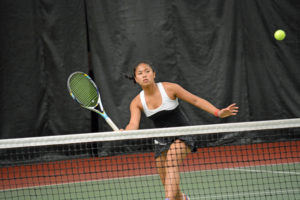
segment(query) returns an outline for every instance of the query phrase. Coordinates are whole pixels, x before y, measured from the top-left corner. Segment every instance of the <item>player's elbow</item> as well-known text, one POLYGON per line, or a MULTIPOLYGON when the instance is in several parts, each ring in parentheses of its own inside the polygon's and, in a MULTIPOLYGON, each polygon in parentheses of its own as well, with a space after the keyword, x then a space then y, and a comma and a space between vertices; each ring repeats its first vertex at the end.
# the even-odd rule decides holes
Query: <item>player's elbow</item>
POLYGON ((207 107, 207 101, 199 97, 198 98, 194 98, 192 102, 193 105, 201 109, 205 109, 203 108, 207 107))
POLYGON ((202 103, 200 98, 195 97, 191 99, 191 104, 197 107, 201 106, 201 102, 202 103))

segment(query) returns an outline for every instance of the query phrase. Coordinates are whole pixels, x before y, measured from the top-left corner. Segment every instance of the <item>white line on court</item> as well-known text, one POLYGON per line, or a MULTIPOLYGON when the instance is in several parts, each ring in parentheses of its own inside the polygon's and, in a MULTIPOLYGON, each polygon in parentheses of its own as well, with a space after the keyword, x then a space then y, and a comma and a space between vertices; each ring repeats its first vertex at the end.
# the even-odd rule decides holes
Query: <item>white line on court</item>
POLYGON ((255 192, 239 193, 224 195, 215 195, 205 196, 189 198, 193 200, 204 199, 221 199, 231 197, 231 198, 235 198, 245 196, 243 197, 247 196, 260 195, 258 196, 264 195, 268 195, 272 194, 272 195, 276 194, 277 195, 282 194, 295 193, 299 193, 300 191, 300 189, 297 189, 293 190, 275 190, 259 192, 255 192))
POLYGON ((225 170, 236 171, 250 172, 265 173, 280 174, 285 174, 296 175, 300 175, 300 172, 290 172, 280 171, 264 170, 247 169, 236 168, 230 168, 225 170))

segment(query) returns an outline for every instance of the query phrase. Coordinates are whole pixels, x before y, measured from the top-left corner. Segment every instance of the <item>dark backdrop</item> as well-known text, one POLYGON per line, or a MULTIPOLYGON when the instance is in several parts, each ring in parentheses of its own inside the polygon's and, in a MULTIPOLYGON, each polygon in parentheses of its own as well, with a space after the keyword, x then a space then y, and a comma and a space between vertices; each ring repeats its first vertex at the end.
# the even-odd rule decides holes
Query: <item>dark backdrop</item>
MULTIPOLYGON (((122 77, 121 73, 130 73, 135 62, 145 60, 153 62, 157 73, 157 81, 177 82, 193 93, 208 100, 220 109, 236 101, 241 110, 238 116, 224 119, 217 119, 210 115, 183 102, 183 107, 194 125, 204 124, 277 119, 300 117, 300 44, 300 4, 298 0, 213 0, 191 0, 187 1, 179 0, 120 0, 116 1, 106 0, 33 0, 21 1, 1 0, 0 9, 0 138, 9 138, 104 131, 111 131, 103 119, 82 108, 71 99, 67 91, 66 84, 67 78, 70 73, 77 70, 89 73, 93 76, 100 89, 104 106, 107 112, 119 127, 125 127, 129 120, 129 102, 140 91, 139 87, 122 77), (284 29, 288 35, 284 41, 276 41, 272 34, 278 29, 284 29)), ((151 128, 152 124, 143 117, 140 128, 151 128)))

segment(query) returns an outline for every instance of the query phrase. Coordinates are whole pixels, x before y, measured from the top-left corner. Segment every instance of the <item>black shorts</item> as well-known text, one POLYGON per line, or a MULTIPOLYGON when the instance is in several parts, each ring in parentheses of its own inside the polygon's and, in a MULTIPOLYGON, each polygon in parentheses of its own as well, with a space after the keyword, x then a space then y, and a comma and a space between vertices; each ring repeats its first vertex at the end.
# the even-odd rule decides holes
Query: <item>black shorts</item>
POLYGON ((163 152, 168 150, 169 149, 171 144, 177 140, 179 139, 180 140, 184 142, 191 150, 191 152, 196 152, 197 150, 195 136, 177 136, 175 137, 159 138, 155 138, 154 140, 155 158, 159 157, 163 152))
MULTIPOLYGON (((150 117, 149 118, 153 121, 156 128, 163 128, 174 127, 187 126, 191 125, 191 124, 184 112, 182 111, 180 106, 178 106, 173 110, 165 110, 155 114, 150 117)), ((160 157, 161 153, 169 149, 171 144, 178 139, 184 142, 190 148, 192 152, 194 152, 198 149, 196 147, 195 136, 187 135, 189 136, 178 136, 162 138, 156 138, 154 139, 155 151, 155 158, 160 157)))

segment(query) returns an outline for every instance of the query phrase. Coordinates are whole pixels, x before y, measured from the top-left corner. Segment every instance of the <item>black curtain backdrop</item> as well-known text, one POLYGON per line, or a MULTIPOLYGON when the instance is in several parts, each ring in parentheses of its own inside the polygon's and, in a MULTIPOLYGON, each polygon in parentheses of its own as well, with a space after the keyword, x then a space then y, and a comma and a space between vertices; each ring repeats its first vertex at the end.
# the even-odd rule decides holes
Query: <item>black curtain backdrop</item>
MULTIPOLYGON (((253 0, 243 1, 178 1, 174 0, 164 1, 157 0, 149 1, 95 1, 87 1, 90 41, 91 45, 92 65, 96 80, 100 87, 103 94, 103 100, 108 112, 120 127, 124 127, 129 120, 129 102, 141 89, 119 75, 123 72, 131 72, 135 62, 143 60, 150 60, 155 66, 159 81, 166 81, 177 82, 190 91, 210 101, 215 105, 221 108, 235 102, 240 106, 239 116, 220 120, 187 104, 183 103, 183 107, 194 124, 263 120, 299 117, 300 105, 300 75, 299 62, 300 58, 299 35, 299 3, 295 1, 257 1, 253 0), (287 38, 283 41, 279 42, 274 39, 273 34, 277 29, 284 29, 287 33, 287 38)), ((141 128, 152 127, 151 123, 146 120, 142 120, 141 128)), ((109 129, 102 119, 98 121, 105 130, 109 129)))
MULTIPOLYGON (((12 138, 100 131, 111 131, 110 127, 98 116, 82 108, 69 97, 66 85, 67 77, 74 71, 82 71, 91 74, 99 87, 105 108, 108 114, 120 128, 124 128, 130 117, 129 108, 130 100, 140 92, 139 87, 123 77, 120 73, 131 73, 134 64, 140 61, 147 60, 154 64, 157 74, 157 81, 176 82, 191 92, 208 100, 216 106, 222 108, 234 102, 241 108, 238 116, 224 119, 218 119, 184 102, 180 102, 194 125, 206 124, 292 118, 300 117, 300 34, 300 2, 296 0, 242 0, 192 0, 187 1, 179 0, 121 0, 117 1, 105 0, 56 0, 51 1, 43 0, 13 1, 3 0, 0 3, 0 42, 1 46, 0 65, 0 138, 12 138), (276 41, 273 36, 276 29, 284 29, 288 35, 284 41, 276 41)), ((143 117, 140 128, 152 128, 150 121, 143 117)))
POLYGON ((88 71, 86 22, 84 1, 80 0, 64 1, 60 0, 55 1, 39 0, 17 1, 4 0, 0 2, 1 15, 0 22, 0 40, 1 52, 0 63, 0 78, 1 82, 0 97, 0 138, 12 138, 64 134, 79 132, 89 132, 91 128, 90 114, 86 112, 82 112, 82 109, 72 102, 66 88, 66 81, 68 76, 71 72, 79 70, 88 71))

